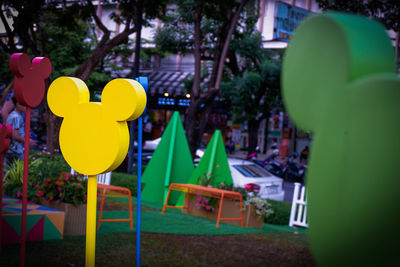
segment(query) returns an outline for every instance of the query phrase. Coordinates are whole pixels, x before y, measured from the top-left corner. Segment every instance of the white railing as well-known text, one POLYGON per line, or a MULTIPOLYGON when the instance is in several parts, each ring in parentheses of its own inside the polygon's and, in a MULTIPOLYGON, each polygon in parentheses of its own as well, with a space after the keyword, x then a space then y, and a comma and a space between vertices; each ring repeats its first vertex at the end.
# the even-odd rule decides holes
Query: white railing
POLYGON ((307 202, 306 197, 305 186, 303 186, 299 183, 295 183, 294 193, 293 196, 292 205, 289 223, 289 226, 293 227, 294 226, 308 227, 307 218, 307 202))
MULTIPOLYGON (((108 173, 105 173, 97 175, 97 183, 99 184, 110 185, 111 181, 111 172, 106 172, 108 173)), ((73 175, 77 172, 72 168, 71 169, 70 173, 73 175)), ((84 179, 87 179, 87 175, 84 175, 84 179)))

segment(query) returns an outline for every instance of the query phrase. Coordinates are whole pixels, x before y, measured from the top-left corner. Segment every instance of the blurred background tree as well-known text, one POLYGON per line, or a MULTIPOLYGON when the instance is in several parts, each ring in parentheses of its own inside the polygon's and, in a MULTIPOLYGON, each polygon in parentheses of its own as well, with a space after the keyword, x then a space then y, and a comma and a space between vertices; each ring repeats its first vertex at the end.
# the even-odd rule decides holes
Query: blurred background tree
MULTIPOLYGON (((111 1, 103 0, 101 4, 112 4, 116 6, 115 10, 111 15, 111 19, 125 27, 119 33, 115 33, 106 27, 96 12, 96 8, 91 0, 70 2, 66 1, 26 0, 1 0, 0 5, 1 9, 0 18, 6 32, 7 37, 0 40, 1 51, 0 56, 8 60, 11 54, 17 52, 23 52, 33 56, 47 56, 53 63, 53 73, 46 85, 50 85, 50 80, 61 75, 66 75, 79 78, 86 82, 92 91, 99 91, 111 79, 109 71, 117 69, 110 59, 117 57, 126 58, 126 53, 130 50, 130 56, 133 50, 128 37, 139 30, 135 23, 139 13, 138 8, 139 3, 143 4, 144 25, 148 25, 149 20, 161 15, 164 12, 167 0, 148 0, 144 1, 126 0, 111 1)), ((44 115, 46 127, 46 145, 48 151, 54 151, 58 146, 58 133, 61 120, 49 112, 45 99, 42 108, 44 115)), ((4 86, 11 83, 10 76, 5 75, 1 77, 2 87, 10 90, 11 86, 4 86)), ((4 72, 8 72, 8 66, 1 66, 4 72)), ((3 95, 7 94, 8 90, 3 90, 3 95)))
POLYGON ((215 0, 211 1, 207 0, 178 0, 175 2, 178 7, 167 11, 167 16, 163 18, 167 23, 157 32, 156 43, 160 50, 184 54, 189 51, 193 52, 195 60, 194 74, 190 91, 191 97, 191 102, 186 114, 185 130, 192 155, 194 156, 196 150, 199 146, 212 108, 212 104, 216 97, 221 94, 221 90, 220 85, 223 78, 225 65, 227 61, 229 47, 234 31, 240 31, 240 26, 246 23, 246 14, 251 13, 258 12, 258 7, 254 1, 246 0, 235 1, 215 0), (202 74, 206 73, 203 68, 207 68, 209 74, 207 78, 203 79, 202 74), (246 5, 250 2, 254 3, 251 5, 246 5), (205 62, 202 68, 202 61, 205 62))
POLYGON ((386 0, 384 1, 378 0, 316 0, 320 8, 324 10, 328 10, 354 13, 366 16, 375 19, 383 24, 387 30, 393 30, 396 34, 395 46, 396 56, 396 61, 399 65, 400 60, 399 45, 400 21, 400 1, 396 0, 386 0))

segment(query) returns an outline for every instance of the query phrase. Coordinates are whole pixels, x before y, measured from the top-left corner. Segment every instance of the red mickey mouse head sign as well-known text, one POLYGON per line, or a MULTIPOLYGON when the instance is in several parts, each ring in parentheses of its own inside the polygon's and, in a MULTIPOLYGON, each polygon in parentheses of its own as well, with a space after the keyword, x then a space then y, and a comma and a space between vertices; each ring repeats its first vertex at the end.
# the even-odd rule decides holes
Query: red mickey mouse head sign
POLYGON ((41 102, 44 96, 45 90, 45 79, 49 77, 51 73, 52 67, 51 63, 49 59, 45 57, 37 57, 33 59, 32 64, 28 55, 23 53, 14 53, 10 59, 10 69, 15 76, 14 89, 15 95, 19 103, 25 106, 34 107, 38 106, 41 102))

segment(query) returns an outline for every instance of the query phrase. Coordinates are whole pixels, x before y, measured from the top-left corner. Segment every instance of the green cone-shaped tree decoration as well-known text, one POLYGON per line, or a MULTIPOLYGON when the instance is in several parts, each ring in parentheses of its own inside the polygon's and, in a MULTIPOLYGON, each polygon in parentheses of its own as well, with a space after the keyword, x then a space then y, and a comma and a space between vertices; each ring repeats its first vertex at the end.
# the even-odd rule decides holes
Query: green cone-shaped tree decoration
MULTIPOLYGON (((214 134, 206 148, 205 152, 198 165, 194 170, 187 183, 192 184, 199 184, 198 181, 200 177, 202 178, 207 177, 208 179, 212 179, 209 184, 215 185, 221 183, 231 184, 233 183, 231 174, 228 162, 224 143, 222 137, 220 130, 216 130, 214 134)), ((177 205, 182 205, 184 200, 183 195, 179 200, 177 205)))
MULTIPOLYGON (((190 151, 182 123, 180 119, 179 112, 175 111, 163 134, 160 142, 153 154, 152 158, 149 162, 143 174, 142 180, 145 185, 142 194, 142 199, 154 203, 163 204, 168 192, 169 185, 172 183, 187 183, 193 171, 194 167, 190 151)), ((169 205, 175 205, 181 193, 173 191, 169 198, 169 205)))

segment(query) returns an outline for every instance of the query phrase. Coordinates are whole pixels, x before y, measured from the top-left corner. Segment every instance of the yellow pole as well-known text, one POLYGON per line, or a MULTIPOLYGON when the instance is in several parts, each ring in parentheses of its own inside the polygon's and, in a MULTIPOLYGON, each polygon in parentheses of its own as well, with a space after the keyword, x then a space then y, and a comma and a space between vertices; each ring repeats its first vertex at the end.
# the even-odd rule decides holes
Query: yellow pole
POLYGON ((96 220, 97 198, 97 175, 88 176, 87 204, 86 232, 86 262, 85 267, 95 267, 95 255, 96 233, 96 220))

